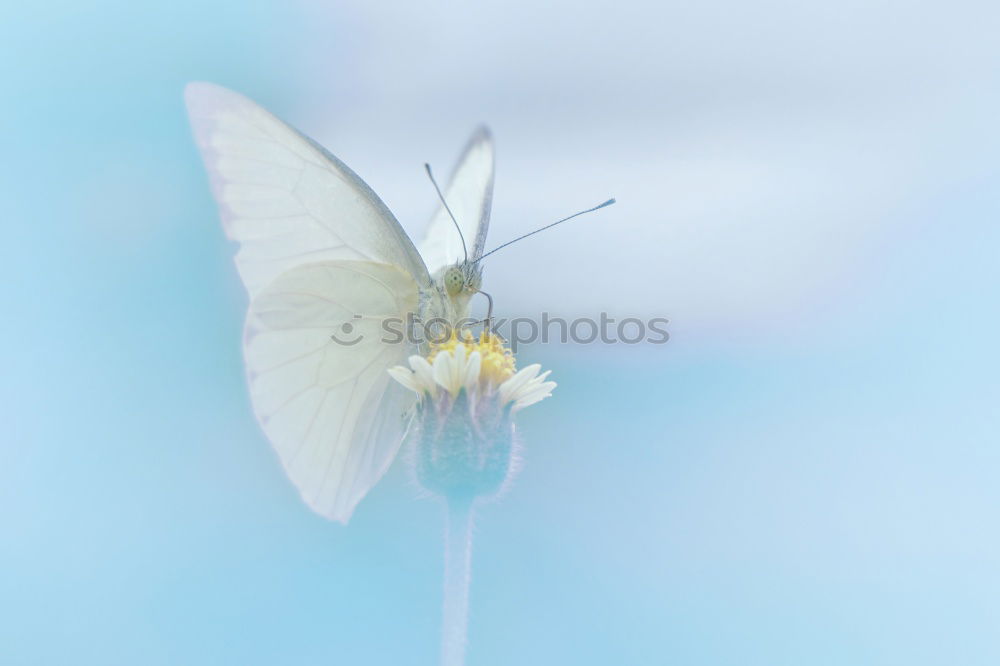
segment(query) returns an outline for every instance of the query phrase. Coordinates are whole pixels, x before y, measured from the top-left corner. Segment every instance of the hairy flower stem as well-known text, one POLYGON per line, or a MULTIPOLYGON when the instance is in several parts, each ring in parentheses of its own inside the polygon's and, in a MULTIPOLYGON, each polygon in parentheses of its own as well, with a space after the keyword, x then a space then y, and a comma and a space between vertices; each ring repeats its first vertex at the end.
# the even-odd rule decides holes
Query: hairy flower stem
POLYGON ((445 539, 445 562, 442 629, 442 666, 463 666, 464 662, 468 619, 472 532, 472 498, 449 496, 447 500, 447 519, 445 539))

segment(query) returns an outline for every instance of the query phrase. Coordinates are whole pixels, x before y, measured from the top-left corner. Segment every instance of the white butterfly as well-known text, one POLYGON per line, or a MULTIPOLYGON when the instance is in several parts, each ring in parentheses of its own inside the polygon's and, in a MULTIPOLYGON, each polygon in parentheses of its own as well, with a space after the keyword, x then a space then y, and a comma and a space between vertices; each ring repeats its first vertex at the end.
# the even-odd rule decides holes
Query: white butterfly
POLYGON ((208 171, 227 235, 241 245, 234 261, 251 298, 244 332, 244 354, 254 413, 305 502, 320 515, 346 523, 359 501, 386 471, 401 445, 405 427, 402 416, 413 404, 415 395, 390 379, 386 369, 400 364, 416 351, 413 345, 384 342, 383 320, 417 314, 424 320, 439 317, 454 323, 468 316, 469 299, 480 287, 482 273, 477 260, 482 256, 489 219, 494 177, 494 149, 488 129, 477 130, 463 153, 444 195, 461 230, 461 236, 443 207, 433 218, 419 253, 389 209, 354 172, 327 151, 242 95, 212 84, 191 83, 185 93, 190 119, 208 171), (343 345, 330 337, 339 331, 356 343, 343 345))

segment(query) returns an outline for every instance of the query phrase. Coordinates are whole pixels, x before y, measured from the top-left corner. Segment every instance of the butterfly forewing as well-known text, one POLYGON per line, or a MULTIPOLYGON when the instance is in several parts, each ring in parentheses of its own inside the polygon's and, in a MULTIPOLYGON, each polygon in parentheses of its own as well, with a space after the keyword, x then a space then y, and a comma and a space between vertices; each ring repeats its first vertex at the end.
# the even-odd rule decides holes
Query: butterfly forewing
POLYGON ((462 230, 461 238, 445 208, 440 206, 432 218, 420 247, 420 252, 431 275, 466 258, 462 243, 463 236, 467 246, 469 259, 474 260, 483 254, 489 222, 492 200, 494 176, 494 148, 491 134, 487 128, 481 126, 471 137, 457 163, 444 192, 444 197, 462 230))
POLYGON ((403 268, 422 286, 429 282, 427 271, 417 251, 388 208, 368 186, 342 162, 255 103, 233 91, 209 83, 191 83, 185 93, 191 123, 211 179, 228 236, 241 244, 235 262, 251 297, 286 270, 304 263, 334 259, 377 261, 403 268))

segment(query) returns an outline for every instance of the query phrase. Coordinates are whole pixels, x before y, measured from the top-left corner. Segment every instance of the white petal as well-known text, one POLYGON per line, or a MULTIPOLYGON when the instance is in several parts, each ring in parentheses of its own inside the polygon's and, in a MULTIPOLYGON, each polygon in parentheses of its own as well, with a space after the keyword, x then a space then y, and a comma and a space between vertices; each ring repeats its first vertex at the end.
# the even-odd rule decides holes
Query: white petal
POLYGON ((479 379, 481 364, 481 355, 479 351, 474 351, 469 355, 463 379, 463 385, 469 390, 478 383, 479 379))
POLYGON ((453 393, 458 391, 452 389, 453 385, 452 379, 454 373, 452 369, 453 361, 453 357, 448 352, 439 352, 435 358, 433 365, 434 378, 438 385, 448 391, 453 393))
POLYGON ((415 373, 402 366, 397 366, 386 369, 390 376, 406 388, 418 394, 423 394, 422 387, 418 384, 415 373))
POLYGON ((515 398, 515 393, 523 386, 533 379, 534 379, 541 367, 538 363, 526 367, 501 384, 499 388, 499 394, 502 405, 515 398))
POLYGON ((435 398, 437 391, 437 385, 434 379, 434 374, 433 369, 429 362, 423 357, 418 355, 409 356, 409 362, 416 376, 416 380, 424 390, 431 394, 435 398))
POLYGON ((526 407, 541 401, 550 395, 534 395, 532 396, 524 397, 514 402, 512 409, 512 411, 516 412, 526 407))
POLYGON ((535 377, 517 389, 511 397, 516 400, 531 392, 541 386, 546 378, 550 373, 548 371, 536 377, 535 377))
POLYGON ((556 382, 545 382, 532 390, 527 392, 516 400, 514 405, 513 410, 517 410, 540 401, 550 396, 552 391, 556 386, 556 382))
POLYGON ((451 383, 452 381, 453 393, 457 393, 463 383, 465 370, 467 363, 467 351, 464 344, 459 343, 456 347, 453 353, 451 383))

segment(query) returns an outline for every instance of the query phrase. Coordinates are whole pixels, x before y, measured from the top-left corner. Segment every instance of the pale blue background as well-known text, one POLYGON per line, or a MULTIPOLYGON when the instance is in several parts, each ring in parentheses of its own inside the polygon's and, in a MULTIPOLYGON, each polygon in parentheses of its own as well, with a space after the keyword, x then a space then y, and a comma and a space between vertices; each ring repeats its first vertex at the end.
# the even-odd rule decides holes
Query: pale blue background
POLYGON ((434 204, 419 164, 431 159, 443 172, 469 128, 485 119, 496 129, 500 155, 493 234, 495 243, 613 194, 619 206, 497 256, 486 277, 506 313, 665 315, 672 320, 673 340, 663 347, 528 347, 520 359, 545 363, 560 384, 553 399, 523 413, 524 467, 507 497, 481 511, 475 547, 469 664, 873 664, 1000 664, 1000 473, 998 391, 998 57, 995 2, 733 2, 705 3, 496 3, 491 7, 419 3, 171 2, 24 3, 4 8, 0 31, 3 244, 3 442, 0 451, 0 664, 434 664, 437 656, 442 518, 439 505, 419 494, 402 460, 363 503, 348 528, 323 521, 302 506, 252 419, 243 383, 239 344, 244 299, 184 117, 180 91, 189 79, 211 80, 244 91, 320 139, 368 179, 415 234, 434 204))

